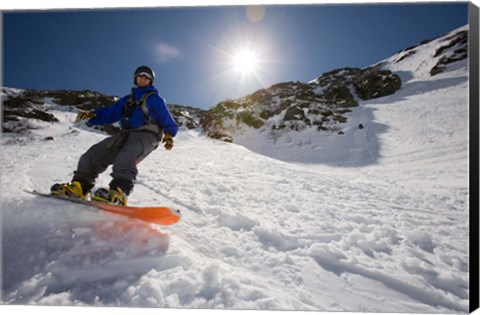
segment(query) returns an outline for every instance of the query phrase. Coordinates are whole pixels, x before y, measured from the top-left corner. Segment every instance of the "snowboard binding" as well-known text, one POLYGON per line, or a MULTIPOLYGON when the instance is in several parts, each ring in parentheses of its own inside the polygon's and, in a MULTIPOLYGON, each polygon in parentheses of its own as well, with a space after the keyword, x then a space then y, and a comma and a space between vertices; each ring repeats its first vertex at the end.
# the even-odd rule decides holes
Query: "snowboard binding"
POLYGON ((112 204, 116 205, 127 206, 127 195, 119 188, 117 188, 117 190, 108 189, 104 188, 100 188, 96 190, 91 198, 92 201, 94 201, 112 204))
POLYGON ((73 181, 72 183, 57 183, 53 185, 50 189, 50 191, 52 195, 65 197, 71 198, 75 198, 87 200, 88 198, 88 194, 84 194, 83 191, 81 184, 77 181, 73 181))

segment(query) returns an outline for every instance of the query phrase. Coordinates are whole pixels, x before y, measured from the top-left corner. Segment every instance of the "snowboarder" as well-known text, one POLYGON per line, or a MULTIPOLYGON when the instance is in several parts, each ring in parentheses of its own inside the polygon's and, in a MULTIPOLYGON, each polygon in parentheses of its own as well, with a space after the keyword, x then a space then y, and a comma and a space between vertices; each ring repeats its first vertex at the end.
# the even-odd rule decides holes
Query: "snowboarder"
POLYGON ((71 183, 54 184, 51 188, 51 194, 78 198, 87 199, 99 174, 105 171, 109 165, 113 165, 109 189, 103 188, 97 189, 90 199, 98 201, 123 205, 127 205, 127 197, 132 192, 138 171, 136 165, 157 148, 161 139, 166 150, 171 150, 174 144, 173 139, 178 131, 178 127, 171 115, 164 100, 153 85, 155 74, 153 70, 146 66, 139 66, 134 73, 134 86, 131 93, 110 106, 90 111, 80 111, 76 121, 87 120, 90 125, 100 125, 111 124, 119 121, 122 130, 119 134, 109 137, 94 145, 82 155, 79 161, 71 183))

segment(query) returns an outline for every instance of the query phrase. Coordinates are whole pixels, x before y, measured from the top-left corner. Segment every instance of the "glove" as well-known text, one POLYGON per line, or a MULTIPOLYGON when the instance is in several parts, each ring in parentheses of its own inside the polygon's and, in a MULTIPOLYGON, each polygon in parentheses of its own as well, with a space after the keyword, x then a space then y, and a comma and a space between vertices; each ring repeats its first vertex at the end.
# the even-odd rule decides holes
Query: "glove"
POLYGON ((166 144, 164 146, 166 150, 172 150, 174 144, 172 136, 168 134, 165 134, 161 142, 166 144))
POLYGON ((79 122, 82 120, 89 120, 95 117, 96 117, 96 115, 95 113, 91 111, 87 111, 79 110, 79 113, 78 113, 75 121, 78 123, 79 122))

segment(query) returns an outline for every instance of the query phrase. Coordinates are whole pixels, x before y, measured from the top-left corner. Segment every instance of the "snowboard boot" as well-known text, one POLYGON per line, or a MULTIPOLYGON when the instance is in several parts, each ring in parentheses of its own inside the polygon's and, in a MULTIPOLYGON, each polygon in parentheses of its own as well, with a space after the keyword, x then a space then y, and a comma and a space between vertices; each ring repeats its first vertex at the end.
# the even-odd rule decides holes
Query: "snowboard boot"
POLYGON ((71 198, 75 198, 88 200, 88 193, 84 193, 80 182, 76 181, 72 181, 71 183, 60 183, 62 184, 57 183, 53 185, 50 189, 52 195, 61 196, 71 198))
POLYGON ((102 188, 98 188, 94 193, 91 199, 91 200, 99 202, 107 203, 116 205, 127 206, 127 195, 119 188, 115 189, 117 190, 102 188))

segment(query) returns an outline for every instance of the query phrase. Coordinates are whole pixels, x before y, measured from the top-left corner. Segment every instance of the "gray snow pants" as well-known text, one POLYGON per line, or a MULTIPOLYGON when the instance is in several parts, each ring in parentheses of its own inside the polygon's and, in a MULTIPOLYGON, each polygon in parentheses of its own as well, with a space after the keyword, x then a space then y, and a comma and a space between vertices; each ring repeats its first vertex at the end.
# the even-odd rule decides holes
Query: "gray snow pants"
POLYGON ((113 165, 111 175, 113 178, 109 185, 111 189, 121 188, 124 193, 129 194, 132 190, 138 173, 137 164, 141 161, 157 148, 159 143, 159 136, 151 132, 138 130, 140 131, 132 131, 109 137, 94 145, 82 155, 80 159, 72 181, 77 181, 81 183, 84 193, 90 192, 94 185, 99 174, 104 172, 109 165, 113 165))

